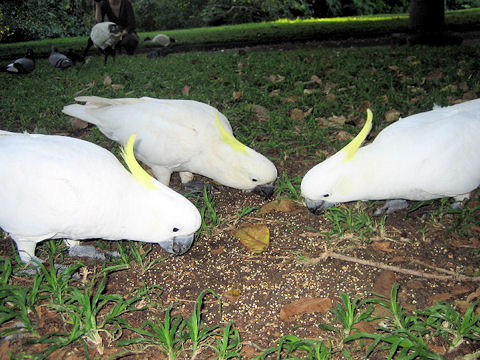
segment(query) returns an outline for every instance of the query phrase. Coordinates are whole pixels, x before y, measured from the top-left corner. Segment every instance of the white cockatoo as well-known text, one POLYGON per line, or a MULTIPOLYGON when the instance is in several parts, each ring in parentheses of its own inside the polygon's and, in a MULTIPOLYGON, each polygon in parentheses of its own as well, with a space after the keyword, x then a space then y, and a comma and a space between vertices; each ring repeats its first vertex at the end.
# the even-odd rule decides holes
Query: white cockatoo
POLYGON ((87 46, 84 51, 83 56, 85 58, 89 49, 94 45, 101 52, 105 55, 104 60, 104 64, 107 65, 107 60, 109 55, 115 58, 116 48, 120 42, 122 38, 122 31, 118 25, 112 22, 101 22, 93 25, 87 44, 87 46))
POLYGON ((136 157, 150 167, 158 180, 165 185, 169 185, 171 173, 178 170, 183 184, 191 181, 194 173, 208 177, 226 186, 261 194, 269 198, 273 193, 277 172, 273 163, 264 156, 241 143, 232 134, 232 129, 227 118, 212 106, 197 101, 157 99, 148 97, 134 98, 109 99, 91 96, 77 97, 75 101, 86 102, 86 105, 74 104, 63 107, 64 113, 96 125, 107 137, 122 144, 126 142, 130 133, 136 133, 138 137, 135 152, 136 157))
POLYGON ((80 239, 102 238, 108 240, 119 240, 126 239, 159 244, 168 253, 181 254, 190 249, 196 230, 201 226, 201 216, 195 206, 186 198, 160 183, 143 170, 136 161, 132 151, 136 135, 131 136, 123 152, 125 160, 131 172, 127 171, 112 153, 92 143, 64 136, 18 134, 0 131, 0 227, 11 236, 16 243, 20 258, 25 263, 41 261, 33 255, 37 243, 47 239, 64 238, 72 253, 81 256, 90 252, 92 247, 78 245, 80 239))
POLYGON ((401 119, 382 130, 371 144, 360 147, 372 127, 372 113, 368 111, 367 121, 360 133, 345 147, 329 158, 309 170, 304 177, 301 184, 301 192, 309 209, 313 212, 319 214, 325 209, 339 203, 361 200, 389 200, 384 207, 378 210, 376 214, 389 213, 407 206, 406 200, 427 200, 445 197, 453 197, 459 202, 469 197, 469 193, 480 185, 480 99, 440 108, 401 119))

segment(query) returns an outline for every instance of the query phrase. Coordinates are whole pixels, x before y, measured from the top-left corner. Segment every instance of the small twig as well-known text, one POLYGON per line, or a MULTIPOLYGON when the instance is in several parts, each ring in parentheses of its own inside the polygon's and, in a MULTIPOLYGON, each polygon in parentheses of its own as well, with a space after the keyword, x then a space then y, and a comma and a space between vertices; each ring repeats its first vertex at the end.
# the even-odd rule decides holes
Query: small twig
MULTIPOLYGON (((469 277, 461 274, 443 275, 430 274, 425 272, 401 268, 397 266, 388 265, 386 264, 344 255, 339 254, 326 250, 320 257, 316 259, 317 262, 331 258, 345 261, 352 262, 364 265, 383 269, 410 275, 432 279, 446 281, 461 281, 480 282, 480 277, 469 277)), ((444 270, 445 273, 449 270, 444 270)))

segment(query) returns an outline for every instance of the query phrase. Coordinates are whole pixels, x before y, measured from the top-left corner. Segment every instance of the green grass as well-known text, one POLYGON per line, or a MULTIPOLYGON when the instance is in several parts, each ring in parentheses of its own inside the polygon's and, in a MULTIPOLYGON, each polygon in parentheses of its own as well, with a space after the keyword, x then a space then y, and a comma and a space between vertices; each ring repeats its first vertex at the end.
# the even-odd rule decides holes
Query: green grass
MULTIPOLYGON (((286 41, 311 38, 313 37, 322 40, 350 36, 353 32, 359 35, 368 36, 408 31, 408 14, 386 14, 382 15, 364 16, 318 19, 296 20, 282 20, 267 22, 187 29, 160 31, 176 39, 180 45, 193 44, 203 44, 223 42, 233 42, 256 41, 260 40, 266 42, 282 40, 286 41)), ((19 43, 10 43, 0 44, 1 57, 16 56, 24 53, 27 47, 33 47, 38 54, 48 54, 53 43, 61 50, 71 47, 75 49, 85 49, 87 37, 76 37, 74 38, 52 39, 19 43)), ((478 23, 480 16, 480 9, 469 9, 469 10, 447 11, 445 18, 447 28, 454 30, 460 27, 471 27, 478 23)), ((141 39, 155 36, 159 31, 139 33, 141 39)), ((146 43, 141 45, 148 47, 153 46, 146 43)))

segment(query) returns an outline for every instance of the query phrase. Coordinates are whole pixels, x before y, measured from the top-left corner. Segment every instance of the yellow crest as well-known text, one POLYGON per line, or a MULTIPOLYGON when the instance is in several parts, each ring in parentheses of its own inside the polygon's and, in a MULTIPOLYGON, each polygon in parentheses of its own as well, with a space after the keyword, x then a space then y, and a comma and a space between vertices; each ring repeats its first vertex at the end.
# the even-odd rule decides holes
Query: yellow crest
POLYGON ((373 114, 370 109, 367 109, 367 119, 365 124, 362 129, 353 140, 342 149, 346 154, 345 161, 351 160, 360 146, 367 136, 370 131, 372 127, 373 114))
POLYGON ((222 125, 219 118, 218 113, 217 111, 215 114, 215 119, 216 125, 220 132, 222 141, 223 141, 229 145, 236 151, 241 152, 246 154, 247 153, 246 146, 240 142, 228 132, 225 129, 222 125))
POLYGON ((158 189, 154 182, 153 178, 143 169, 137 161, 134 154, 134 143, 136 138, 136 134, 132 134, 129 138, 126 145, 121 149, 121 154, 131 173, 135 178, 138 181, 147 189, 158 189))

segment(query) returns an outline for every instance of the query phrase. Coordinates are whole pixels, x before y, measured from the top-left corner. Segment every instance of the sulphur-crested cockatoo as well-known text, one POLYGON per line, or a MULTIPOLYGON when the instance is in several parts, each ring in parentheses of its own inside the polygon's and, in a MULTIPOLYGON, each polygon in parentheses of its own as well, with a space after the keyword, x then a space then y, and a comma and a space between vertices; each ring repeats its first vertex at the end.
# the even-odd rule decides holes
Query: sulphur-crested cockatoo
POLYGON ((112 22, 101 22, 93 25, 87 44, 83 54, 84 59, 93 44, 101 52, 105 55, 104 60, 104 64, 107 65, 107 60, 109 55, 113 58, 115 58, 116 48, 121 40, 122 36, 122 32, 119 26, 112 22))
POLYGON ((360 200, 390 200, 377 213, 389 213, 407 206, 406 200, 427 200, 444 197, 454 197, 458 202, 469 197, 469 193, 480 185, 480 99, 479 99, 406 117, 390 125, 380 132, 371 144, 360 147, 371 128, 372 114, 368 111, 367 121, 363 129, 348 145, 332 156, 309 170, 302 180, 301 191, 307 206, 313 213, 320 213, 326 208, 338 203, 360 200))
POLYGON ((94 144, 78 139, 61 136, 19 134, 0 131, 0 227, 12 237, 16 244, 21 260, 26 263, 41 261, 34 256, 36 244, 46 239, 64 238, 73 253, 83 257, 82 249, 90 247, 78 245, 80 239, 100 238, 108 240, 128 239, 158 244, 169 253, 181 254, 188 250, 201 223, 200 214, 193 204, 185 198, 148 175, 137 163, 133 154, 135 135, 131 136, 124 150, 124 158, 132 173, 126 170, 112 153, 94 144))
POLYGON ((182 183, 187 183, 193 179, 193 172, 208 177, 226 186, 262 194, 267 197, 272 195, 277 172, 275 165, 264 156, 241 143, 232 134, 232 129, 226 117, 213 107, 197 101, 156 99, 147 97, 135 98, 108 99, 99 97, 89 96, 74 99, 87 105, 74 104, 63 107, 64 113, 96 125, 107 137, 124 145, 130 133, 137 133, 138 141, 135 147, 135 156, 150 167, 157 178, 162 183, 168 186, 172 172, 179 171, 182 183))

